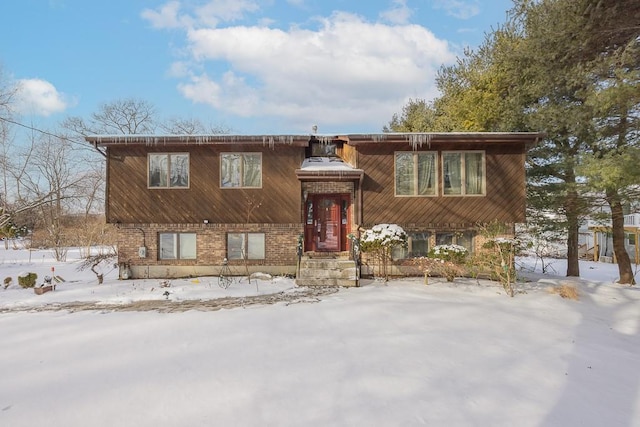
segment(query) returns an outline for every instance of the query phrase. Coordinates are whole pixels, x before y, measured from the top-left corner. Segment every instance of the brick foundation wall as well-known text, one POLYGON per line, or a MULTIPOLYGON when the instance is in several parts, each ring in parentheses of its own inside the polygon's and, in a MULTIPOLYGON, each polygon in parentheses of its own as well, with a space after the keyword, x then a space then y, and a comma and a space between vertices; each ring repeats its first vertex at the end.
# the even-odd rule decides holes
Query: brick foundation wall
MULTIPOLYGON (((295 273, 297 258, 296 250, 298 238, 303 232, 303 224, 119 224, 118 229, 118 260, 120 264, 126 264, 130 267, 133 277, 177 277, 201 274, 217 274, 227 255, 227 233, 256 232, 265 234, 265 260, 246 260, 251 272, 255 271, 274 272, 281 274, 295 273), (159 260, 159 234, 164 232, 175 233, 196 233, 196 260, 159 260), (143 245, 146 249, 146 258, 139 257, 139 249, 143 245)), ((234 269, 246 273, 244 260, 230 260, 228 265, 234 269)))

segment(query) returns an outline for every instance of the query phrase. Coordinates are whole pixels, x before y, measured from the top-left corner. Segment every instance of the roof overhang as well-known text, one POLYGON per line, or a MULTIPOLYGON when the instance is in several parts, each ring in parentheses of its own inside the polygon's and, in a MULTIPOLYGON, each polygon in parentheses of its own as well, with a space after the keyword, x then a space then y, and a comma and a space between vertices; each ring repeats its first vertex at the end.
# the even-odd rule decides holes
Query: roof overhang
POLYGON ((340 138, 350 145, 357 146, 357 145, 383 143, 407 143, 415 147, 425 145, 429 146, 433 143, 443 143, 454 142, 491 144, 502 143, 523 143, 528 147, 535 145, 544 135, 543 133, 533 132, 429 132, 410 133, 394 133, 364 134, 346 135, 340 138))
POLYGON ((310 139, 310 135, 90 135, 85 137, 85 140, 99 147, 138 145, 149 146, 174 146, 197 145, 261 145, 270 146, 281 145, 300 146, 304 147, 308 146, 310 139))
POLYGON ((305 135, 170 135, 93 135, 85 136, 85 140, 91 143, 96 147, 123 146, 132 145, 157 146, 210 145, 263 145, 267 146, 284 145, 307 147, 311 142, 330 143, 343 143, 354 146, 365 144, 396 143, 407 143, 415 147, 437 143, 458 142, 492 144, 497 143, 523 143, 528 147, 535 145, 545 134, 535 132, 421 132, 417 133, 393 133, 326 135, 309 134, 305 135))
POLYGON ((300 181, 320 181, 324 180, 337 181, 352 181, 356 180, 361 181, 364 176, 364 171, 353 167, 341 159, 334 157, 311 157, 304 160, 300 168, 295 171, 296 175, 300 181))
POLYGON ((326 170, 312 170, 296 169, 295 174, 300 181, 361 181, 364 177, 364 171, 360 169, 354 169, 350 171, 326 170))

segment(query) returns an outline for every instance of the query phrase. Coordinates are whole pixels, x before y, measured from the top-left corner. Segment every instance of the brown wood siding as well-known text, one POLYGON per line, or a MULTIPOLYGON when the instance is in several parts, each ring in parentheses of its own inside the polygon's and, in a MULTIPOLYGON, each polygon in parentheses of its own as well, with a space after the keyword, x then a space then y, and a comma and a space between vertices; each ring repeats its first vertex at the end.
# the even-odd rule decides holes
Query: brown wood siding
POLYGON ((381 223, 393 223, 426 228, 458 228, 471 227, 478 223, 486 223, 496 220, 506 223, 525 222, 525 194, 524 144, 518 144, 451 144, 441 145, 434 144, 430 147, 422 147, 417 151, 437 151, 439 156, 439 181, 442 174, 441 151, 470 150, 484 150, 486 154, 486 196, 394 197, 394 151, 412 151, 406 144, 381 144, 358 145, 358 166, 366 172, 362 187, 363 191, 363 225, 367 227, 381 223))
POLYGON ((349 164, 353 167, 358 168, 357 161, 357 148, 346 144, 344 144, 338 153, 342 160, 349 164))
POLYGON ((304 156, 304 147, 279 145, 272 148, 261 144, 236 146, 208 146, 154 147, 136 146, 108 147, 108 191, 107 221, 111 223, 132 223, 197 224, 207 220, 211 223, 246 223, 249 200, 262 204, 251 213, 248 223, 300 223, 301 188, 294 171, 301 166, 304 156), (220 152, 262 152, 262 189, 220 189, 220 152), (147 189, 147 153, 190 153, 190 189, 147 189))

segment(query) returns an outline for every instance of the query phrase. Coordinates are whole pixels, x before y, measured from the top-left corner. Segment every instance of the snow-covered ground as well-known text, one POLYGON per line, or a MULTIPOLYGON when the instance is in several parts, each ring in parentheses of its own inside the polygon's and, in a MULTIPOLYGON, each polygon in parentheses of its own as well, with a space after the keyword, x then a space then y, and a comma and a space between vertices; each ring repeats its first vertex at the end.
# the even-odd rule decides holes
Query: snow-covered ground
MULTIPOLYGON (((615 284, 616 265, 581 262, 581 279, 522 272, 531 281, 521 284, 516 298, 508 298, 498 283, 461 279, 449 283, 432 277, 427 287, 420 278, 397 279, 386 284, 364 280, 363 286, 292 303, 253 305, 215 311, 193 310, 169 313, 153 311, 127 312, 112 310, 59 311, 43 310, 42 306, 77 301, 119 304, 151 299, 181 301, 298 291, 291 279, 277 278, 248 283, 246 279, 221 290, 215 278, 172 280, 168 288, 158 280, 117 281, 117 271, 107 265, 104 284, 99 285, 92 271, 77 271, 77 252, 70 251, 68 263, 55 263, 49 251, 0 250, 0 278, 13 277, 14 284, 0 291, 0 426, 415 426, 640 426, 640 288, 615 284), (16 284, 20 272, 37 272, 39 284, 52 269, 66 280, 54 291, 39 295, 16 284), (578 287, 579 300, 564 299, 548 290, 562 283, 578 287)), ((551 266, 562 275, 564 261, 558 260, 551 266)), ((523 267, 533 265, 532 260, 522 260, 523 267)))

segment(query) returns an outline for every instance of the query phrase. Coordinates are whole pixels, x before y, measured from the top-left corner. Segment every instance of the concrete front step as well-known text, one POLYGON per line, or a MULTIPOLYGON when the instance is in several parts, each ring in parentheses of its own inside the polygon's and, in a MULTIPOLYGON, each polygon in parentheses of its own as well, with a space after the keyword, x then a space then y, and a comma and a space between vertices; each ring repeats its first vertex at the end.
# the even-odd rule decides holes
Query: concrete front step
POLYGON ((345 279, 296 279, 296 285, 301 286, 308 286, 333 287, 337 286, 344 287, 355 287, 358 283, 356 279, 351 280, 345 279))
POLYGON ((303 286, 357 286, 357 271, 355 262, 347 259, 331 259, 309 258, 305 257, 301 259, 299 271, 296 280, 296 284, 303 286))

